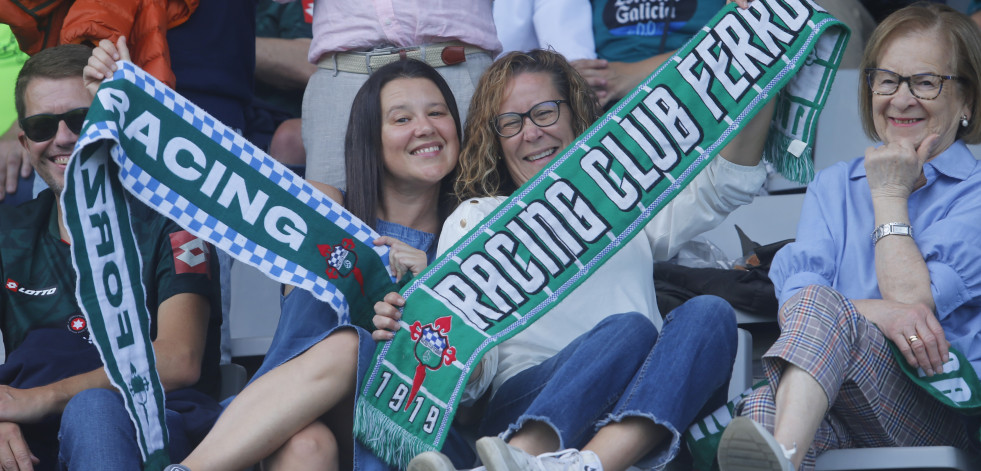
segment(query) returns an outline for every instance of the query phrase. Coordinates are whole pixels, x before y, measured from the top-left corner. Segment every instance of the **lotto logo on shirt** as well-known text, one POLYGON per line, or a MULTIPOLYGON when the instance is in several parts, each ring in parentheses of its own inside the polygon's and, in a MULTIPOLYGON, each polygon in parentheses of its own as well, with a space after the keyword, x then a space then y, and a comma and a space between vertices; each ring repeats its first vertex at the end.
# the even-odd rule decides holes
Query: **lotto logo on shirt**
POLYGON ((57 287, 53 287, 42 289, 28 289, 19 285, 19 283, 9 278, 6 282, 6 286, 8 290, 18 293, 30 296, 48 296, 53 295, 57 292, 57 287))
POLYGON ((209 249, 206 243, 201 239, 194 236, 188 232, 183 230, 169 234, 173 253, 175 272, 179 274, 192 273, 210 275, 208 260, 209 260, 209 249))

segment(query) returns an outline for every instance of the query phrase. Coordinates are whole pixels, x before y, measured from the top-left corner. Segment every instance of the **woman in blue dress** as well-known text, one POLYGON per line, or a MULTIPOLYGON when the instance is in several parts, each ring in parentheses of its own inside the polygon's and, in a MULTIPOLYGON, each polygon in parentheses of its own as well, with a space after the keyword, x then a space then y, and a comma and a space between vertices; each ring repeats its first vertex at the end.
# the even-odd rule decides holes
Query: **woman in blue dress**
MULTIPOLYGON (((307 291, 283 287, 282 314, 271 346, 253 380, 229 405, 211 432, 178 468, 201 471, 241 469, 261 461, 264 469, 312 470, 355 469, 387 469, 375 456, 353 441, 352 433, 355 390, 376 346, 368 331, 339 321, 338 313, 307 291)), ((435 237, 453 204, 450 195, 460 147, 460 118, 450 88, 435 69, 419 61, 402 60, 377 69, 356 95, 345 141, 348 190, 345 195, 334 187, 313 183, 382 235, 375 243, 390 245, 393 274, 399 279, 407 272, 419 273, 435 255, 435 237)))

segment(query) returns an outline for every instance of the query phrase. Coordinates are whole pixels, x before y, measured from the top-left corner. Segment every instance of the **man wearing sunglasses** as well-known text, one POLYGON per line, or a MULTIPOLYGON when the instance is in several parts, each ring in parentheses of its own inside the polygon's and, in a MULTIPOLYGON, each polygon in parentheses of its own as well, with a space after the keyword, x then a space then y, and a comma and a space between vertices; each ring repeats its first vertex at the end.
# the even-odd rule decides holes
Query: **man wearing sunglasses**
MULTIPOLYGON (((15 100, 21 131, 18 138, 38 175, 50 187, 33 200, 15 207, 0 207, 0 279, 7 289, 0 289, 0 325, 7 354, 6 362, 0 366, 0 461, 5 469, 124 469, 143 469, 135 432, 120 394, 112 388, 75 297, 75 276, 70 253, 70 237, 62 219, 60 192, 64 189, 66 167, 93 97, 83 84, 83 70, 93 51, 84 45, 64 45, 40 51, 25 63, 15 86, 15 100)), ((217 264, 209 246, 138 202, 133 202, 133 231, 138 239, 158 373, 166 392, 167 415, 172 459, 180 460, 217 418, 218 358, 220 315, 217 264)))

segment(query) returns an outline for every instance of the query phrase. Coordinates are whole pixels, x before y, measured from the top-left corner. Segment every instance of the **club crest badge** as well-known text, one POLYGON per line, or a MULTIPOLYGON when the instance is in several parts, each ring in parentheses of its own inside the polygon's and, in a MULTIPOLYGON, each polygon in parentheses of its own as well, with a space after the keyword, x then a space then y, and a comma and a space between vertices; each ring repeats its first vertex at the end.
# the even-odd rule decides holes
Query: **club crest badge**
POLYGON ((450 346, 448 334, 451 329, 451 315, 435 319, 431 324, 423 325, 416 320, 410 328, 411 339, 415 341, 414 353, 419 364, 416 369, 411 388, 406 405, 406 411, 412 403, 425 378, 427 370, 437 370, 444 365, 452 364, 456 359, 456 351, 455 347, 450 346))
POLYGON ((345 278, 353 274, 354 278, 358 282, 362 295, 364 295, 364 283, 362 273, 360 269, 357 265, 357 253, 354 252, 355 246, 354 241, 349 238, 344 238, 338 245, 320 244, 317 246, 322 256, 325 257, 327 263, 326 274, 330 279, 345 278))
POLYGON ((70 317, 68 321, 68 329, 72 332, 78 334, 86 332, 87 328, 87 322, 84 316, 80 314, 75 314, 70 317))

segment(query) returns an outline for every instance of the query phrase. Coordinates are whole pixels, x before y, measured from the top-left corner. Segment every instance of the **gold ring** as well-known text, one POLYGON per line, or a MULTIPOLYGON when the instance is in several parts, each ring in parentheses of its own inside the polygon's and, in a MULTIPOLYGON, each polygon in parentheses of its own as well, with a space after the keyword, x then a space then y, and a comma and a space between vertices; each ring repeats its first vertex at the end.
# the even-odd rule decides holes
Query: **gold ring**
POLYGON ((912 344, 912 343, 920 340, 917 335, 910 335, 907 339, 908 342, 911 346, 912 344))

